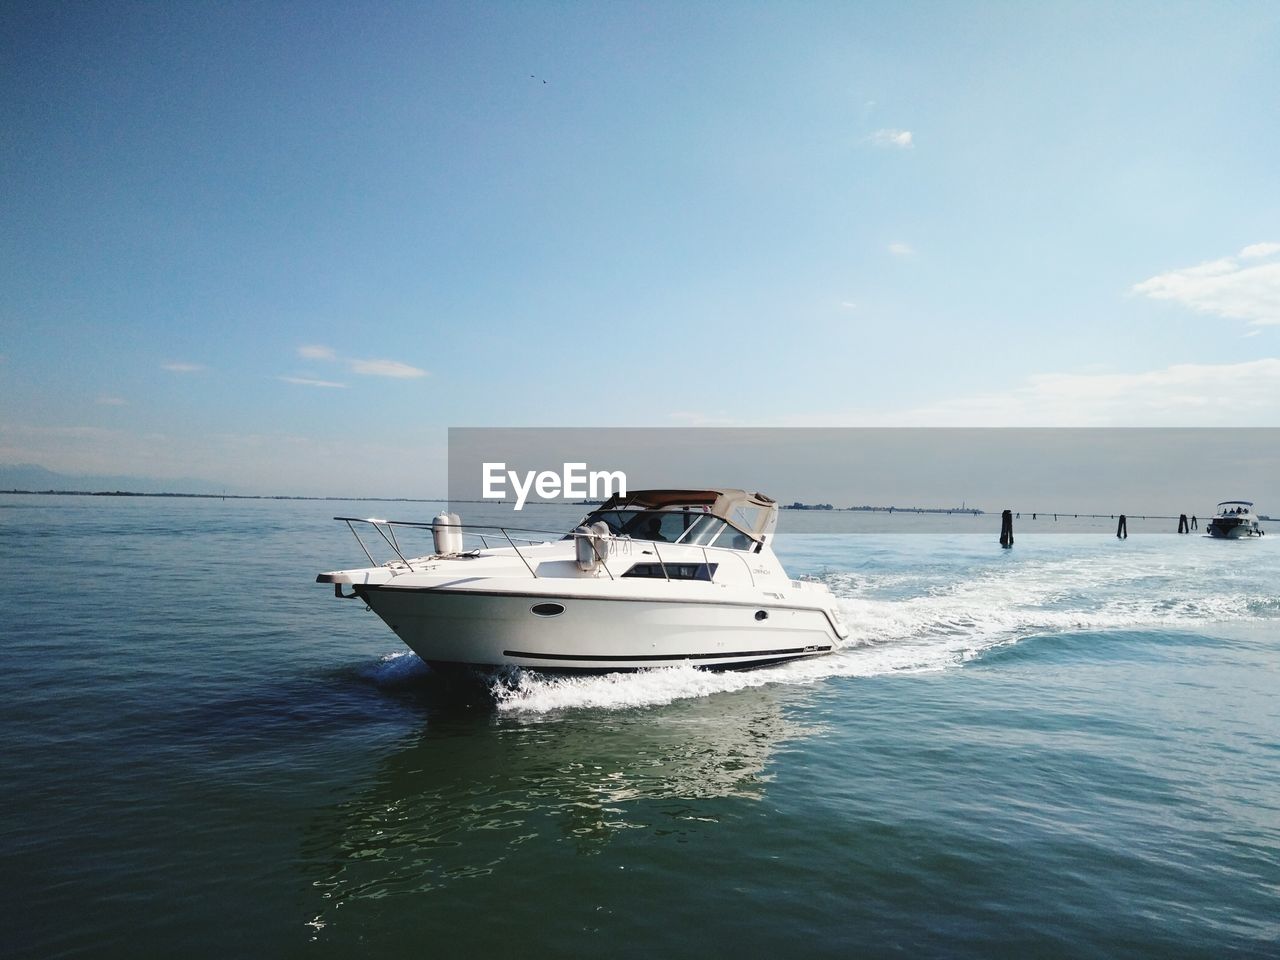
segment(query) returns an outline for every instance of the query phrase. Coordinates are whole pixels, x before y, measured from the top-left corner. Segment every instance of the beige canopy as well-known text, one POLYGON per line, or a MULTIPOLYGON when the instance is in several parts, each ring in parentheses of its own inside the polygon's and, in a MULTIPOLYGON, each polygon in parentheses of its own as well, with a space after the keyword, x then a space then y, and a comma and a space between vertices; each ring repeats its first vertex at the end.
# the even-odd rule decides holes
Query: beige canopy
POLYGON ((688 507, 703 507, 716 516, 727 521, 757 539, 772 532, 776 522, 777 501, 759 492, 751 493, 741 489, 724 488, 720 489, 685 490, 666 489, 631 491, 624 495, 615 495, 599 509, 614 509, 655 510, 688 507))

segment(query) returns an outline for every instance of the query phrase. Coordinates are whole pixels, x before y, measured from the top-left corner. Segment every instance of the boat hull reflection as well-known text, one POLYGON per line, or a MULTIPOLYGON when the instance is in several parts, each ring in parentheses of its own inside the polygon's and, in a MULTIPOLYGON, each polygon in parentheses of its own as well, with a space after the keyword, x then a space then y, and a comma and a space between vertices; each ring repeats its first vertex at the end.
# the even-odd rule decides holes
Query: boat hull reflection
POLYGON ((322 903, 312 924, 320 928, 364 910, 392 909, 396 897, 444 891, 463 880, 511 870, 537 877, 548 871, 548 857, 594 855, 621 837, 712 829, 720 817, 742 815, 744 803, 753 807, 767 795, 771 758, 780 744, 809 736, 812 731, 789 719, 772 691, 755 689, 652 708, 611 712, 583 711, 542 719, 498 718, 477 710, 433 717, 416 742, 384 759, 366 792, 321 814, 310 829, 303 853, 312 864, 322 903))

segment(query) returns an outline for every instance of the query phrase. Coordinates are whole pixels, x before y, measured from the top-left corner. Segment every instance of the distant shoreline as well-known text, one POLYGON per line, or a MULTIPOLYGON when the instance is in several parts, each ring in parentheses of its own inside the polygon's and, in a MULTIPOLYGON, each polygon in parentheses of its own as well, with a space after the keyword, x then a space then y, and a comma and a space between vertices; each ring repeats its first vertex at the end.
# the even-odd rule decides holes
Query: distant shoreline
MULTIPOLYGON (((371 497, 283 495, 260 495, 208 493, 145 492, 117 490, 113 491, 0 489, 0 495, 71 496, 245 500, 334 501, 358 502, 465 503, 487 503, 487 500, 452 500, 447 497, 417 498, 399 497, 371 497)), ((920 513, 984 515, 985 511, 975 508, 931 508, 863 505, 840 507, 789 504, 780 506, 782 510, 826 510, 858 512, 920 513)), ((572 505, 599 505, 604 501, 573 501, 572 505)))
MULTIPOLYGON (((161 492, 54 490, 0 489, 0 495, 70 496, 238 500, 365 502, 444 503, 490 503, 485 500, 452 500, 447 497, 413 498, 403 497, 377 497, 225 494, 217 493, 173 493, 161 492)), ((927 514, 986 516, 988 512, 980 508, 934 508, 862 505, 843 507, 787 504, 779 506, 783 511, 818 511, 882 513, 918 515, 927 514)), ((1119 514, 1083 513, 1071 511, 1043 511, 1038 511, 1039 519, 1058 518, 1116 519, 1119 514)), ((1176 515, 1142 514, 1128 514, 1130 520, 1167 520, 1180 519, 1176 515)), ((598 501, 574 501, 571 505, 598 505, 598 501)), ((1275 518, 1259 514, 1259 521, 1275 522, 1275 518)), ((1018 518, 1025 519, 1022 514, 1032 514, 1032 520, 1037 518, 1031 511, 1018 511, 1018 518)))
POLYGON ((911 507, 862 505, 841 507, 835 507, 830 504, 811 504, 797 503, 780 505, 780 510, 791 511, 842 512, 876 512, 926 514, 957 514, 977 516, 985 515, 986 511, 980 508, 958 507, 911 507))
MULTIPOLYGON (((37 490, 9 489, 0 491, 0 495, 79 496, 208 499, 233 500, 290 500, 313 501, 363 501, 386 502, 432 502, 447 503, 451 501, 446 497, 439 498, 373 497, 280 495, 258 495, 210 493, 179 493, 157 492, 153 493, 126 491, 37 490)), ((461 502, 481 502, 477 501, 456 501, 461 502)))

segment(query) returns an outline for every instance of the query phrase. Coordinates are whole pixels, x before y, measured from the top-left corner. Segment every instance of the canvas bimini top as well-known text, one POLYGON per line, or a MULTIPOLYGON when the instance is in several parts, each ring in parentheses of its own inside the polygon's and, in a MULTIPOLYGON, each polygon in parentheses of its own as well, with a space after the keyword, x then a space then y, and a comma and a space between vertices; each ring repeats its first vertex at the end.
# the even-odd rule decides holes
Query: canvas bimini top
POLYGON ((625 495, 615 495, 599 508, 598 512, 625 510, 645 511, 697 509, 726 521, 758 541, 774 532, 777 520, 777 502, 772 498, 760 493, 731 488, 694 489, 660 489, 631 491, 625 495))

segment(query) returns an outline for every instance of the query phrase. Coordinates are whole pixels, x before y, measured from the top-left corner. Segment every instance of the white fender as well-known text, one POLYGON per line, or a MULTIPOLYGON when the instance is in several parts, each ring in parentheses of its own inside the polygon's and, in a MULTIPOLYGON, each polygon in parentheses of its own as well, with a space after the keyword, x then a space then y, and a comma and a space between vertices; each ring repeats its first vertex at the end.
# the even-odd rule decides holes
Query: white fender
POLYGON ((593 529, 581 524, 575 530, 575 558, 578 569, 590 574, 596 570, 600 562, 594 542, 593 529))
POLYGON ((432 530, 436 555, 447 556, 460 553, 464 550, 461 523, 459 516, 454 513, 440 513, 433 519, 432 530))

